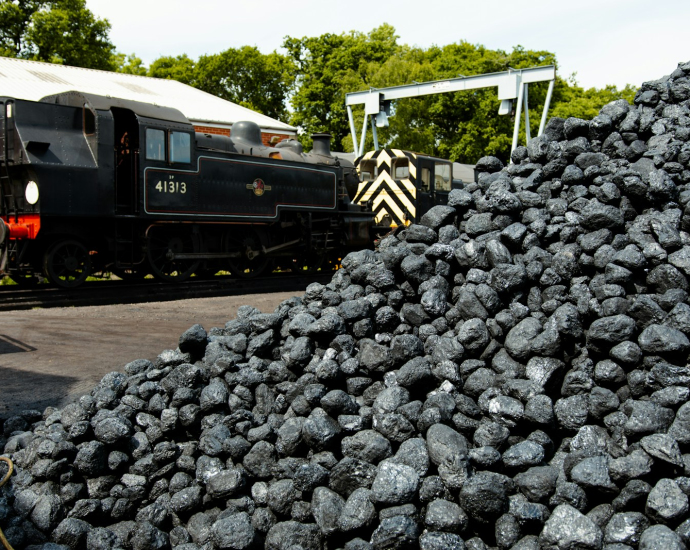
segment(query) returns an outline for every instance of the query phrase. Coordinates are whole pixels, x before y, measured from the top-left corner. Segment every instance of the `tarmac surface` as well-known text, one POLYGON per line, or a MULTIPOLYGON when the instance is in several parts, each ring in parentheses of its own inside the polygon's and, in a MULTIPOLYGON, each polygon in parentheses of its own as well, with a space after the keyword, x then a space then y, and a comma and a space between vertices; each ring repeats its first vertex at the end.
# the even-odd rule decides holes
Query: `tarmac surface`
POLYGON ((237 309, 242 305, 251 305, 265 312, 270 312, 285 299, 302 293, 290 292, 120 305, 43 309, 3 312, 0 324, 0 417, 7 417, 27 409, 43 410, 48 406, 61 407, 89 392, 107 372, 120 371, 130 361, 141 358, 152 360, 163 350, 177 348, 180 334, 195 323, 201 324, 207 331, 213 327, 221 327, 236 315, 237 309))

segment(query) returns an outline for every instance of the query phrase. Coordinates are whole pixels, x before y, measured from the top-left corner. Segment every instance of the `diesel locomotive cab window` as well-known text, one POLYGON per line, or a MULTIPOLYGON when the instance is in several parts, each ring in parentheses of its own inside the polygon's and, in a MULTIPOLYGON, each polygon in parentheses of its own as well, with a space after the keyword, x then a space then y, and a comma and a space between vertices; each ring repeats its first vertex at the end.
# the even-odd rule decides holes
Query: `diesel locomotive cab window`
POLYGON ((360 172, 360 180, 364 182, 372 180, 376 177, 376 163, 372 160, 361 162, 359 166, 360 172))
POLYGON ((401 179, 409 177, 409 162, 407 158, 403 159, 394 159, 393 162, 394 175, 394 179, 401 179))
POLYGON ((421 179, 421 184, 420 189, 424 192, 430 192, 430 177, 431 171, 427 168, 422 168, 421 179))
POLYGON ((181 132, 170 132, 170 162, 175 163, 189 163, 191 160, 191 156, 190 152, 191 148, 191 143, 190 134, 181 132))
POLYGON ((451 168, 450 164, 444 163, 435 163, 435 187, 437 191, 451 191, 451 168))
POLYGON ((154 160, 165 161, 165 133, 163 130, 153 129, 146 129, 146 160, 154 160))

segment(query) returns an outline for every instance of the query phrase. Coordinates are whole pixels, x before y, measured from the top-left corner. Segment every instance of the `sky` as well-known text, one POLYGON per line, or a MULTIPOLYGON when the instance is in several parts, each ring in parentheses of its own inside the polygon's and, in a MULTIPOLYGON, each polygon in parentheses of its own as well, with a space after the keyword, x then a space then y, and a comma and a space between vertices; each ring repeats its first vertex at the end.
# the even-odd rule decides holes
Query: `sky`
POLYGON ((340 33, 354 30, 366 33, 385 22, 395 27, 401 43, 424 48, 465 41, 507 51, 518 45, 531 49, 552 51, 557 55, 560 75, 566 77, 575 72, 578 84, 585 87, 639 85, 672 72, 679 62, 690 61, 690 0, 549 0, 426 0, 420 1, 358 0, 250 0, 87 0, 87 5, 97 17, 108 19, 112 26, 110 38, 119 52, 138 55, 147 65, 160 56, 185 54, 193 58, 247 45, 255 46, 264 53, 280 49, 284 37, 318 36, 325 33, 340 33))

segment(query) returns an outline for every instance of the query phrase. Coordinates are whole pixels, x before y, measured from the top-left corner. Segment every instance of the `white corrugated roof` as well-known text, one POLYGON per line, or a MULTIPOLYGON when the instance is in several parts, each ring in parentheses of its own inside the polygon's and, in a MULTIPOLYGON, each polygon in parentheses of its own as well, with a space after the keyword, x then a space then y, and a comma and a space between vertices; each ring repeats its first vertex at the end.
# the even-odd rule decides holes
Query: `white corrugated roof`
POLYGON ((0 57, 0 96, 37 101, 46 96, 72 90, 76 91, 137 101, 175 108, 182 112, 191 122, 230 125, 238 121, 253 121, 263 129, 295 133, 297 128, 174 80, 169 80, 17 59, 0 57))

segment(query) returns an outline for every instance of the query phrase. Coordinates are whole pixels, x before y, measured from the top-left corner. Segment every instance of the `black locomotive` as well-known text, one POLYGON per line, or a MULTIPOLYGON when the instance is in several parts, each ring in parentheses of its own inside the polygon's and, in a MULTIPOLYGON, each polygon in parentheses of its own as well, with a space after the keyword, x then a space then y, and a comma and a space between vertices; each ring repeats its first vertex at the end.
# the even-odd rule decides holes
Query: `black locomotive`
POLYGON ((286 140, 271 148, 262 144, 260 127, 250 122, 235 122, 231 137, 196 133, 191 123, 177 110, 143 103, 76 92, 65 92, 36 102, 0 97, 0 271, 22 284, 36 281, 39 275, 60 286, 71 287, 81 284, 91 272, 108 272, 136 278, 150 273, 163 280, 178 280, 226 269, 239 276, 257 275, 269 265, 297 269, 316 268, 352 249, 370 246, 373 215, 366 207, 353 203, 359 180, 352 162, 331 155, 328 134, 314 135, 314 149, 306 154, 297 140, 286 140))

